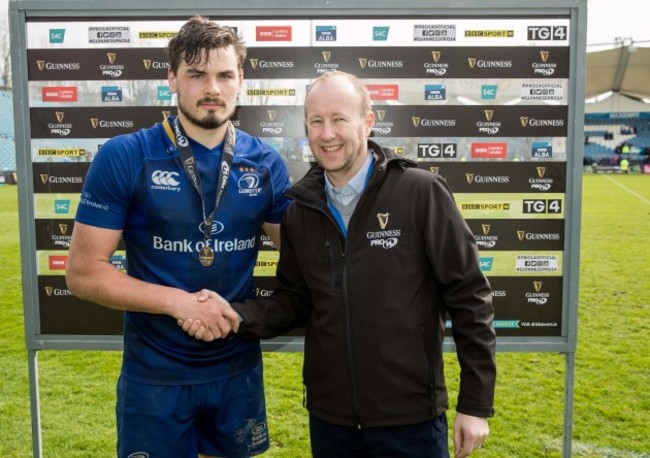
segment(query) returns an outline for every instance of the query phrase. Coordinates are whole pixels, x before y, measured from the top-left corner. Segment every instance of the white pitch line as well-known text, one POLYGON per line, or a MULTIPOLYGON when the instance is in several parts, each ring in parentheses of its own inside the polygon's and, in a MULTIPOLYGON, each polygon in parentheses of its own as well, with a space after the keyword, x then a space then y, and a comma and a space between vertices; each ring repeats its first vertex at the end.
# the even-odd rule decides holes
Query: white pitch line
MULTIPOLYGON (((598 446, 594 444, 572 441, 572 454, 577 457, 594 457, 594 456, 606 458, 650 458, 650 454, 646 453, 598 446)), ((559 448, 561 445, 561 441, 555 439, 551 441, 554 448, 559 448)))
POLYGON ((650 205, 650 200, 647 199, 641 195, 629 188, 623 185, 616 180, 611 177, 605 175, 605 178, 609 180, 627 192, 638 198, 643 202, 648 205, 650 205))

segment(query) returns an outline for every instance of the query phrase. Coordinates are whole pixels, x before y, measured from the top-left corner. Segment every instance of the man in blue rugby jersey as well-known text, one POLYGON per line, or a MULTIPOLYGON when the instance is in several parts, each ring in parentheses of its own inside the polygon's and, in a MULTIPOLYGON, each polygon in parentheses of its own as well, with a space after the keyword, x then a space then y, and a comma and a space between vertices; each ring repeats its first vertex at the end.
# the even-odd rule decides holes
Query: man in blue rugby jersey
POLYGON ((237 313, 215 300, 198 301, 196 293, 206 288, 217 292, 229 301, 237 302, 256 297, 253 273, 258 251, 258 236, 262 228, 279 248, 279 223, 289 203, 284 196, 290 185, 286 166, 277 152, 269 145, 234 127, 231 121, 243 83, 243 71, 247 50, 240 35, 229 27, 220 26, 202 17, 193 17, 171 38, 167 50, 169 65, 168 77, 170 89, 177 95, 178 115, 135 133, 118 136, 107 141, 92 162, 85 181, 70 246, 66 279, 70 290, 76 296, 124 312, 124 360, 117 387, 118 457, 138 456, 188 458, 216 456, 241 457, 257 455, 268 449, 260 341, 239 339, 217 339, 208 343, 189 336, 175 324, 177 319, 197 319, 206 325, 216 338, 238 329, 237 313), (109 262, 123 237, 128 261, 128 275, 124 275, 109 262))

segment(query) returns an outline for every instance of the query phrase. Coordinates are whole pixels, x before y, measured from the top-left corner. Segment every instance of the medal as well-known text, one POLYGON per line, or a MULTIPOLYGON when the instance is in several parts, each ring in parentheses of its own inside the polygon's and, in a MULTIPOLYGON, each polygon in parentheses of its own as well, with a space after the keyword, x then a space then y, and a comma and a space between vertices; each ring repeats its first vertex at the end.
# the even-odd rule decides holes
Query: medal
POLYGON ((178 149, 185 172, 192 185, 201 199, 202 211, 204 222, 203 233, 204 231, 204 246, 199 251, 198 257, 202 266, 208 267, 213 265, 215 257, 215 252, 209 245, 213 226, 215 213, 220 204, 221 198, 226 187, 230 173, 230 167, 232 160, 236 136, 235 128, 231 122, 228 123, 227 129, 224 141, 221 164, 219 171, 218 180, 219 184, 216 191, 215 206, 211 213, 206 216, 205 201, 201 187, 200 178, 191 146, 187 140, 184 130, 177 116, 174 120, 174 128, 172 129, 167 118, 164 121, 165 130, 174 144, 178 149))
POLYGON ((211 266, 214 262, 214 250, 208 246, 205 246, 200 250, 199 255, 199 260, 202 265, 206 267, 207 267, 211 266))

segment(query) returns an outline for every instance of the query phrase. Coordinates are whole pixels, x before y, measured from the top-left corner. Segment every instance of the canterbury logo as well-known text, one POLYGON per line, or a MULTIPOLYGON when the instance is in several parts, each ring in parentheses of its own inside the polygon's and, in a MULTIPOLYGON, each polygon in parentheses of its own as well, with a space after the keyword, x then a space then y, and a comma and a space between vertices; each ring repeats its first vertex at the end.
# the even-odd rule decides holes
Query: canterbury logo
POLYGON ((388 223, 389 215, 389 213, 379 213, 376 215, 380 226, 382 230, 385 229, 388 223))
POLYGON ((152 173, 151 178, 154 184, 162 186, 179 186, 181 183, 174 178, 180 175, 177 172, 173 172, 157 170, 152 173))

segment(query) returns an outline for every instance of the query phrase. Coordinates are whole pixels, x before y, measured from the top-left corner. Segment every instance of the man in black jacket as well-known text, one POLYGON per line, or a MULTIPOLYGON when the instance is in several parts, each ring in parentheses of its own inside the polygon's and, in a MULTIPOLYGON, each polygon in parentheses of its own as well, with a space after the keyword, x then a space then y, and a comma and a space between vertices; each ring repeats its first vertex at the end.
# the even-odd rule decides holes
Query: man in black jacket
MULTIPOLYGON (((453 435, 455 457, 466 457, 482 444, 489 432, 487 417, 492 416, 496 372, 491 286, 480 270, 475 239, 458 210, 444 178, 416 167, 414 162, 399 158, 369 139, 375 119, 367 91, 355 76, 337 71, 317 78, 305 98, 305 119, 309 143, 317 163, 287 194, 294 200, 283 221, 276 288, 272 297, 232 304, 242 318, 238 334, 253 338, 271 338, 298 326, 306 326, 303 375, 306 391, 306 406, 310 414, 311 449, 314 457, 403 456, 449 457, 447 419, 448 398, 444 378, 442 345, 447 315, 450 319, 461 372, 453 435)), ((200 322, 181 323, 188 333, 206 341, 214 338, 200 322)))

